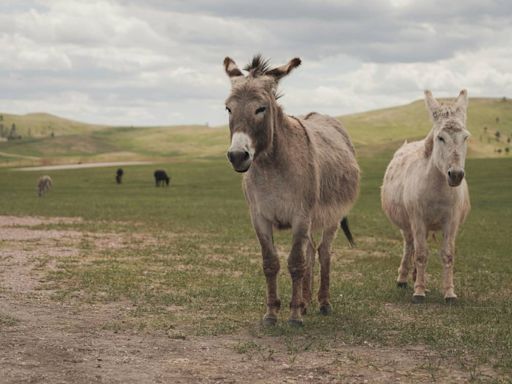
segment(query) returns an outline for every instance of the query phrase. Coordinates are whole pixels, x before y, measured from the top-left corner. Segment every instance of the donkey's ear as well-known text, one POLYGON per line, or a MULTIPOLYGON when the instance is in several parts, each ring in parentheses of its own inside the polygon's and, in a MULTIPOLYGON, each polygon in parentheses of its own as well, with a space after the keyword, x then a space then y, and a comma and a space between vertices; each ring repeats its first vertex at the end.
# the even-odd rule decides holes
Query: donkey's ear
POLYGON ((438 101, 432 96, 432 92, 429 90, 425 90, 424 95, 425 93, 425 103, 430 117, 432 121, 434 121, 436 117, 436 113, 440 107, 440 105, 438 101))
POLYGON ((431 131, 427 137, 425 138, 424 149, 424 154, 426 158, 430 158, 431 155, 433 150, 434 140, 434 133, 432 129, 431 131))
POLYGON ((299 58, 294 58, 291 60, 286 64, 266 72, 266 75, 274 77, 276 81, 278 81, 282 78, 290 73, 294 68, 298 67, 301 63, 301 59, 299 58))
POLYGON ((230 57, 226 57, 224 60, 224 66, 226 74, 231 78, 237 77, 239 76, 243 76, 243 74, 234 61, 230 57))
POLYGON ((462 121, 466 122, 467 112, 468 100, 467 91, 468 90, 465 89, 461 90, 454 104, 456 113, 462 120, 462 121))
POLYGON ((461 90, 459 95, 456 100, 455 103, 456 110, 459 110, 463 112, 466 112, 468 104, 468 98, 467 91, 468 90, 464 89, 462 90, 461 90))

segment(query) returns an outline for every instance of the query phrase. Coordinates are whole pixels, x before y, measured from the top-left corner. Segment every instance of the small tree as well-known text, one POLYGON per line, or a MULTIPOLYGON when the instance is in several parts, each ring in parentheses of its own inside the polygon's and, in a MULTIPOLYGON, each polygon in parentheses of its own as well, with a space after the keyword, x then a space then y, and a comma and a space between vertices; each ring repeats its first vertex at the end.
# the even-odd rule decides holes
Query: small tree
POLYGON ((498 141, 499 143, 501 135, 500 131, 496 130, 495 135, 496 141, 498 141))
POLYGON ((16 129, 16 125, 14 122, 11 127, 10 131, 7 137, 8 140, 15 140, 23 138, 18 134, 16 129))
POLYGON ((10 131, 8 137, 9 140, 13 140, 17 138, 16 125, 15 123, 12 123, 10 131))

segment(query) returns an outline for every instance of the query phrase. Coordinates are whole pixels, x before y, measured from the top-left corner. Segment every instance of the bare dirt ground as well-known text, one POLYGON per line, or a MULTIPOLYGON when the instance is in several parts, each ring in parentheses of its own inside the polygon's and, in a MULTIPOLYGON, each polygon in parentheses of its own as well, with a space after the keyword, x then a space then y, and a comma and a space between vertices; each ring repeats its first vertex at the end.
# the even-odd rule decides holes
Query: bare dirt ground
MULTIPOLYGON (((247 333, 209 337, 176 337, 164 332, 113 331, 103 326, 108 322, 123 318, 130 309, 130 303, 121 302, 113 304, 86 304, 68 300, 63 303, 52 299, 51 293, 43 284, 48 269, 56 268, 56 262, 61 258, 79 255, 78 245, 83 236, 91 236, 76 230, 40 230, 40 224, 81 221, 80 219, 17 217, 0 216, 0 383, 283 383, 393 383, 468 382, 471 376, 456 364, 423 346, 400 348, 387 348, 370 345, 358 346, 345 345, 341 342, 325 351, 306 351, 290 354, 280 337, 255 337, 247 333)), ((118 235, 112 234, 99 238, 100 244, 114 247, 120 243, 118 235)))

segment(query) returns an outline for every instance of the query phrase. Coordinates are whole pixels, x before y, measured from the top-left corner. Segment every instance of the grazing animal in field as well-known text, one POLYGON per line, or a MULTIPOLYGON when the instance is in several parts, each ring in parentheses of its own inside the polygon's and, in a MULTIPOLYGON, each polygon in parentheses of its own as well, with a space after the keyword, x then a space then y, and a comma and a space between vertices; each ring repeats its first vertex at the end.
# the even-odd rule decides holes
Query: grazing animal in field
MULTIPOLYGON (((355 158, 355 151, 347 133, 338 120, 318 113, 310 113, 303 117, 294 117, 285 114, 277 101, 278 96, 277 89, 279 81, 302 62, 297 58, 282 66, 270 70, 267 62, 257 55, 246 68, 249 75, 245 76, 230 57, 224 60, 225 71, 231 80, 231 93, 226 102, 229 119, 231 142, 227 155, 235 171, 244 173, 243 188, 249 207, 252 223, 260 243, 267 286, 267 310, 262 322, 267 325, 275 324, 280 306, 277 287, 277 277, 280 267, 278 255, 273 242, 273 229, 291 229, 293 237, 291 251, 288 258, 288 268, 292 282, 291 312, 289 324, 302 325, 302 317, 311 301, 312 291, 313 268, 316 250, 312 237, 313 232, 322 231, 322 238, 318 251, 321 270, 321 277, 318 298, 321 313, 328 314, 331 310, 329 298, 330 252, 331 245, 341 221, 348 213, 357 198, 359 187, 359 168, 355 158)), ((348 221, 344 219, 343 228, 349 236, 348 221)))
POLYGON ((430 91, 425 91, 426 106, 433 123, 432 129, 424 140, 404 144, 394 155, 386 171, 381 192, 381 199, 383 210, 391 221, 400 228, 404 241, 403 257, 398 272, 397 283, 399 287, 406 287, 411 264, 415 263, 415 278, 413 302, 418 303, 424 302, 426 289, 425 274, 428 254, 427 239, 428 231, 443 231, 443 241, 440 253, 443 265, 443 280, 444 297, 447 302, 454 302, 457 296, 454 291, 453 274, 456 235, 460 226, 464 221, 470 209, 470 203, 467 183, 464 177, 464 169, 467 147, 467 138, 471 135, 466 129, 466 120, 468 100, 466 90, 462 90, 455 102, 443 104, 434 99, 430 91))
POLYGON ((165 186, 169 186, 170 181, 170 177, 167 174, 165 170, 156 170, 154 173, 155 183, 156 187, 167 185, 165 186))
POLYGON ((124 170, 122 168, 118 168, 116 172, 116 182, 117 184, 121 184, 122 183, 122 179, 124 174, 124 170))
POLYGON ((48 192, 51 188, 53 183, 51 177, 47 175, 43 175, 45 176, 41 176, 38 180, 37 187, 37 192, 39 197, 41 197, 48 192))

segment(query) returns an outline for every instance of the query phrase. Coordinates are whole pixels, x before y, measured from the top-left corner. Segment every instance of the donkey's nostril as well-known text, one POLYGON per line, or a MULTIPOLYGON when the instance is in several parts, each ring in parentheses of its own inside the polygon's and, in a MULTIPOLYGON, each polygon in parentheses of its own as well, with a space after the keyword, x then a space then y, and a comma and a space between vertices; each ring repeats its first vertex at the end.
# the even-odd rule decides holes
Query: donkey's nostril
POLYGON ((229 151, 228 154, 228 158, 231 163, 236 166, 242 165, 249 160, 250 156, 249 152, 245 151, 229 151))
POLYGON ((459 186, 462 181, 464 177, 464 170, 460 168, 456 168, 458 169, 452 169, 448 170, 448 176, 449 184, 452 186, 459 186))

